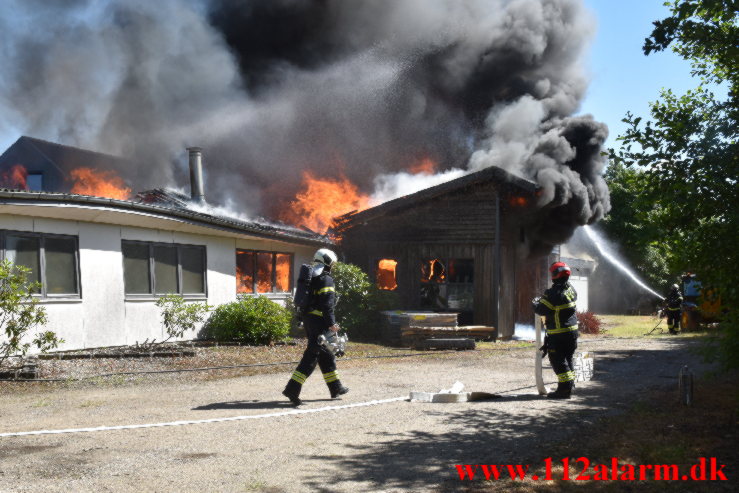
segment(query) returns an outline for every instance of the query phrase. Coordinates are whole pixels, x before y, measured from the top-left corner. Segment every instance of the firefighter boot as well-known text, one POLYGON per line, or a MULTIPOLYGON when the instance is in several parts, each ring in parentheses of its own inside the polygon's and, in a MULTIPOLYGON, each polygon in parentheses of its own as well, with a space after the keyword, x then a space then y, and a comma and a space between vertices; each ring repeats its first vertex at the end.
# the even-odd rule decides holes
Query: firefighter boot
POLYGON ((336 398, 349 392, 349 388, 345 386, 344 387, 338 379, 328 384, 329 389, 331 398, 336 398))
POLYGON ((570 399, 574 384, 573 380, 568 382, 559 382, 556 390, 547 394, 547 397, 553 399, 570 399))
POLYGON ((288 382, 285 388, 282 393, 286 397, 290 400, 293 405, 298 406, 302 404, 302 402, 299 396, 302 389, 302 384, 291 378, 288 382))

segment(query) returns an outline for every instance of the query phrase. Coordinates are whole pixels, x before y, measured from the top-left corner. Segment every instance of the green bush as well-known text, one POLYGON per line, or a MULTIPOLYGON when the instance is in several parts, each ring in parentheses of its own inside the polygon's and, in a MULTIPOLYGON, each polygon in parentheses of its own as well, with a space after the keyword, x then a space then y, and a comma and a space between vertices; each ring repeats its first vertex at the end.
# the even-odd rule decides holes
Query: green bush
POLYGON ((338 324, 357 339, 362 340, 377 339, 380 335, 380 327, 383 322, 381 312, 386 310, 397 309, 398 305, 398 298, 395 292, 379 289, 357 265, 337 262, 331 269, 331 274, 334 280, 338 297, 335 313, 338 324))
POLYGON ((12 356, 24 357, 33 344, 41 353, 57 347, 65 341, 58 338, 53 331, 42 331, 37 333, 34 339, 30 343, 24 340, 35 327, 41 327, 47 323, 46 309, 42 306, 38 306, 39 300, 33 296, 41 287, 39 283, 35 283, 29 280, 31 269, 20 265, 16 265, 7 259, 0 262, 0 333, 4 340, 0 340, 0 364, 12 356))
POLYGON ((290 326, 291 314, 287 309, 263 296, 246 297, 238 301, 218 306, 213 312, 204 326, 202 333, 203 337, 220 341, 238 341, 250 344, 268 344, 285 338, 289 332, 290 326))

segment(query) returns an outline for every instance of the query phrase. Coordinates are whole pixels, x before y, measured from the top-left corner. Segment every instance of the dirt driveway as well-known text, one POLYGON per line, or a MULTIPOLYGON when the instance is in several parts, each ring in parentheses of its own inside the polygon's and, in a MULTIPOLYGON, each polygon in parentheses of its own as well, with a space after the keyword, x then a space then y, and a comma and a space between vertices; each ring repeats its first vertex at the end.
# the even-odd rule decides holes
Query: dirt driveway
POLYGON ((584 424, 594 424, 604 415, 619 412, 655 388, 675 386, 679 368, 687 363, 699 373, 705 370, 692 350, 699 343, 688 339, 581 339, 581 349, 595 352, 596 379, 578 386, 576 399, 550 402, 535 395, 532 349, 462 352, 433 357, 377 360, 362 365, 340 364, 338 372, 352 391, 341 400, 330 400, 318 371, 309 380, 304 390, 305 410, 405 397, 413 390, 436 391, 460 380, 468 390, 503 393, 502 398, 481 402, 453 404, 420 404, 405 400, 297 414, 284 414, 292 410, 280 394, 289 372, 201 382, 186 382, 173 378, 112 387, 60 387, 3 396, 0 402, 0 433, 210 420, 204 423, 145 428, 138 427, 101 431, 0 437, 0 492, 79 492, 106 491, 173 492, 272 492, 415 491, 454 490, 460 485, 454 464, 475 463, 499 464, 540 463, 546 456, 547 445, 577 437, 584 424), (223 422, 220 418, 271 415, 223 422))

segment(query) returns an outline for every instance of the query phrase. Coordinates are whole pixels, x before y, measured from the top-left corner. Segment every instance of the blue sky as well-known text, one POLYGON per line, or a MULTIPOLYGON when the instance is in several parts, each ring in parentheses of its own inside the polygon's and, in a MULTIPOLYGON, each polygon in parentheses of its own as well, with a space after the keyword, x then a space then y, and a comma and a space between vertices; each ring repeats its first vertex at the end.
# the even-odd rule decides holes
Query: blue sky
POLYGON ((595 119, 606 123, 609 127, 608 146, 616 146, 615 138, 625 130, 626 126, 620 121, 628 111, 643 117, 649 117, 649 102, 657 100, 661 88, 670 88, 679 95, 698 84, 690 75, 690 64, 670 51, 655 53, 645 56, 642 50, 644 40, 653 30, 652 22, 667 17, 670 13, 661 0, 585 0, 586 5, 597 18, 597 29, 589 57, 589 69, 593 78, 580 112, 593 114, 595 119))

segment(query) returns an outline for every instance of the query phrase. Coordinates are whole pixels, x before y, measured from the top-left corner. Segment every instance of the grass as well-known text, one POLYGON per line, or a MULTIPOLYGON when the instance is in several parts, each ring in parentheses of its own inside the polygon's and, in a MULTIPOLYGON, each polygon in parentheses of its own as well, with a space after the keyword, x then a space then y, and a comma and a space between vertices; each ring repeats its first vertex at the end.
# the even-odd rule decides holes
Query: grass
MULTIPOLYGON (((647 315, 638 316, 624 315, 597 315, 603 322, 602 333, 607 336, 632 338, 637 337, 643 337, 657 326, 657 329, 652 332, 648 337, 676 337, 669 334, 666 325, 666 319, 661 320, 655 316, 647 315)), ((678 337, 701 337, 710 334, 706 331, 698 331, 694 332, 681 332, 678 337)))

